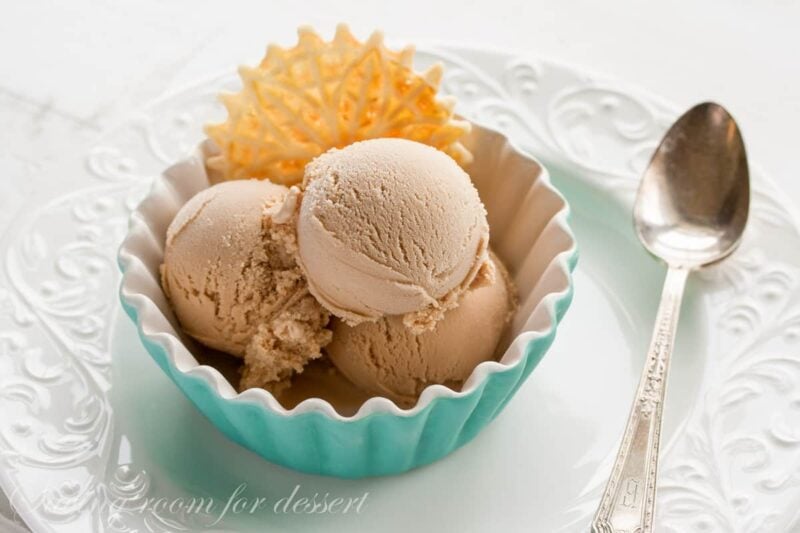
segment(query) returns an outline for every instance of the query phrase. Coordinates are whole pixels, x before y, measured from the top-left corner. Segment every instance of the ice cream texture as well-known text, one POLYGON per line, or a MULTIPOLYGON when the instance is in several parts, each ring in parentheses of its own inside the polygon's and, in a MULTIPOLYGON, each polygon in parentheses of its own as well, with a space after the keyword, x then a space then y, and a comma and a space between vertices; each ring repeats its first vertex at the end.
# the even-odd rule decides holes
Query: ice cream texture
POLYGON ((385 316, 402 315, 402 321, 414 334, 433 329, 447 310, 456 307, 461 296, 472 286, 478 286, 491 276, 491 264, 488 260, 489 229, 485 209, 467 173, 448 155, 432 147, 406 139, 384 138, 358 142, 341 149, 333 149, 318 157, 306 167, 303 192, 297 222, 298 260, 307 277, 310 291, 329 311, 350 325, 377 320, 385 316))
POLYGON ((182 207, 168 228, 161 274, 163 288, 184 331, 203 344, 245 360, 242 387, 266 386, 285 379, 302 368, 307 361, 320 355, 331 334, 327 328, 329 313, 310 296, 305 279, 295 260, 296 242, 293 227, 274 223, 271 215, 282 203, 287 193, 286 187, 260 180, 239 180, 222 183, 201 191, 182 207))
POLYGON ((373 395, 387 397, 403 407, 410 407, 415 403, 423 389, 432 384, 442 384, 458 389, 479 363, 495 359, 497 346, 516 306, 515 289, 505 269, 496 257, 492 257, 497 273, 493 282, 467 292, 458 307, 447 312, 434 330, 416 335, 406 327, 399 316, 384 317, 377 321, 351 326, 339 320, 334 321, 332 341, 326 349, 331 360, 341 373, 357 386, 373 395))

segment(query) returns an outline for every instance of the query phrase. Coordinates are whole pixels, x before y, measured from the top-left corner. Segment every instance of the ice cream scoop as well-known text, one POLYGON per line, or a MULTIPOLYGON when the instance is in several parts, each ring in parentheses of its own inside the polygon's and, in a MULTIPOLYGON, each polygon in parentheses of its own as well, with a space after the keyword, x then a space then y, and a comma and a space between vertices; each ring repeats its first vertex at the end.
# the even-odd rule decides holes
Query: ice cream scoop
POLYGON ((415 332, 431 330, 446 310, 457 305, 460 296, 475 282, 491 275, 488 259, 489 230, 484 207, 469 177, 452 158, 437 149, 410 140, 385 138, 358 142, 341 149, 333 149, 318 157, 306 167, 303 193, 297 222, 298 256, 313 295, 332 313, 351 325, 392 315, 404 315, 403 322, 415 332))
POLYGON ((330 331, 325 329, 329 315, 309 294, 305 280, 295 260, 296 245, 294 228, 273 223, 272 210, 282 204, 288 188, 267 181, 240 180, 222 183, 204 190, 193 197, 181 208, 168 228, 161 274, 163 288, 184 331, 204 345, 245 359, 246 386, 264 386, 269 382, 284 379, 310 359, 320 355, 320 348, 330 339, 330 331))
POLYGON ((375 322, 366 322, 352 327, 340 320, 334 321, 332 342, 327 346, 327 353, 338 370, 357 386, 374 395, 386 397, 405 407, 413 405, 424 387, 433 384, 442 384, 458 388, 465 381, 479 363, 494 359, 498 343, 515 307, 515 293, 505 269, 497 259, 493 257, 499 273, 493 283, 468 291, 457 308, 447 311, 434 330, 415 335, 403 323, 400 316, 384 317, 375 322))

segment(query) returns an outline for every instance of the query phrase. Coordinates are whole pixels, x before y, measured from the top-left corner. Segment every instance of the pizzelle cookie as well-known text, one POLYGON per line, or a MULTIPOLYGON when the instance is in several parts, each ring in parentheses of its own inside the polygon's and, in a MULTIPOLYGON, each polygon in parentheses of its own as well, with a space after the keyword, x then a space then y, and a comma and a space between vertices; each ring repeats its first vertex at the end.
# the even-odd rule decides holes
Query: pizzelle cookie
POLYGON ((206 132, 219 148, 219 154, 208 159, 208 165, 217 180, 260 178, 286 185, 300 184, 306 163, 332 148, 340 148, 361 140, 385 137, 398 137, 423 143, 442 150, 461 164, 469 163, 471 155, 459 141, 470 128, 470 123, 454 118, 454 99, 437 95, 442 73, 441 65, 434 65, 421 74, 412 69, 414 51, 411 46, 394 52, 384 45, 382 33, 374 32, 366 42, 359 42, 345 25, 339 25, 332 41, 326 42, 310 28, 300 28, 298 45, 285 49, 271 44, 261 64, 254 68, 241 67, 242 91, 220 96, 229 114, 226 122, 206 126, 206 132))

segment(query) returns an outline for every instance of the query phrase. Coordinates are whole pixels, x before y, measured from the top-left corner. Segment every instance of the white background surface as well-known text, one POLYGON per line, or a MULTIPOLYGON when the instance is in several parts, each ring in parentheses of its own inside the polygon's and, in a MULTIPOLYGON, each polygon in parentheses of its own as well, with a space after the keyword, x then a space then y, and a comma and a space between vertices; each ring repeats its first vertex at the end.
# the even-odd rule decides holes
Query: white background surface
POLYGON ((793 0, 725 0, 654 2, 633 1, 489 2, 315 2, 121 2, 80 0, 69 2, 17 2, 4 5, 0 25, 0 230, 13 223, 13 215, 22 198, 43 188, 70 188, 70 169, 79 165, 82 152, 101 132, 160 94, 241 63, 254 63, 260 58, 267 42, 294 43, 296 26, 309 23, 330 36, 337 21, 348 22, 362 38, 375 28, 382 28, 391 41, 408 42, 454 41, 520 50, 573 63, 641 86, 684 107, 709 98, 725 104, 741 122, 751 158, 778 182, 795 208, 800 204, 800 173, 796 171, 800 112, 800 2, 793 0))

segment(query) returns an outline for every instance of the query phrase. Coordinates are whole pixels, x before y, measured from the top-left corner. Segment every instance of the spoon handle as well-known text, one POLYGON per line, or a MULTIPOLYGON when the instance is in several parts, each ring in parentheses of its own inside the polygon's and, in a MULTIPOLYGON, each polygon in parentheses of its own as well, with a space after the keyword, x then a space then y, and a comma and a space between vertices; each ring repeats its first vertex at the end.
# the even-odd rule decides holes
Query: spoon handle
POLYGON ((597 533, 650 533, 653 527, 658 459, 662 414, 669 363, 678 322, 682 297, 689 270, 685 268, 670 267, 667 273, 658 310, 655 326, 646 361, 619 450, 597 512, 592 523, 592 532, 597 533))

